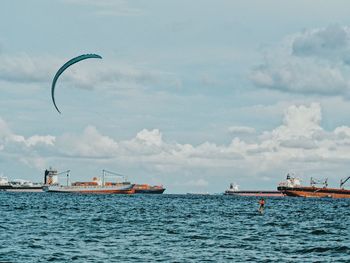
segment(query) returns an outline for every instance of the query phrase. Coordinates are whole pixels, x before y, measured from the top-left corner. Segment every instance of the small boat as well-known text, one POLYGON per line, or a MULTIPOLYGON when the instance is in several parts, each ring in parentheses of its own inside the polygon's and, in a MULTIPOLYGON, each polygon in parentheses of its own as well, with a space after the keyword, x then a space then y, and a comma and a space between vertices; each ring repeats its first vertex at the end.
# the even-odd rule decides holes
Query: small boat
POLYGON ((272 191, 266 190, 243 190, 245 191, 239 190, 239 189, 238 185, 234 183, 231 183, 229 189, 225 191, 224 195, 229 195, 244 196, 248 196, 267 197, 282 197, 285 195, 279 191, 275 191, 271 190, 272 191))

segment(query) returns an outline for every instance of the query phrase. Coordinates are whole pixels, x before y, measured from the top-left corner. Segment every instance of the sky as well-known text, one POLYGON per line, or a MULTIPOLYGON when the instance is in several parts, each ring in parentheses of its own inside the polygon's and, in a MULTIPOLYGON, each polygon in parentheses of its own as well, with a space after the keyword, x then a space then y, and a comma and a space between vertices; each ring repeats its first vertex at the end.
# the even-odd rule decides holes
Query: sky
POLYGON ((322 179, 328 177, 330 186, 338 186, 340 180, 350 175, 350 30, 349 1, 282 1, 278 0, 258 1, 204 0, 198 1, 166 0, 68 0, 34 1, 3 0, 0 15, 0 175, 42 182, 44 170, 51 167, 61 171, 71 169, 71 181, 89 180, 106 169, 125 175, 133 183, 163 184, 168 193, 222 193, 233 181, 243 189, 275 189, 288 173, 293 173, 309 185, 310 177, 322 179), (62 114, 57 113, 51 99, 51 82, 57 70, 69 59, 88 52, 102 55, 102 60, 90 59, 74 65, 64 72, 57 83, 55 95, 56 102, 62 114))

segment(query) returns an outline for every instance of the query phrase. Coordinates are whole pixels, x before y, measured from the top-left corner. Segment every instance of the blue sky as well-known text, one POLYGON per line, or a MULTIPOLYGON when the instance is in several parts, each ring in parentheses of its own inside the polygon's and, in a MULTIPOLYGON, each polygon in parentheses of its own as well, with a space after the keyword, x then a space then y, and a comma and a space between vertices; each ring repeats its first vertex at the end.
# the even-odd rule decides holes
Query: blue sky
POLYGON ((348 174, 350 143, 349 91, 350 87, 350 30, 349 3, 344 1, 170 1, 52 0, 48 1, 3 1, 0 15, 0 174, 10 177, 41 181, 44 168, 51 166, 61 170, 71 169, 72 180, 87 180, 107 169, 128 175, 131 181, 143 183, 164 184, 170 193, 199 192, 223 192, 233 180, 244 189, 274 189, 287 172, 294 171, 307 183, 310 177, 328 177, 334 186, 348 174), (50 96, 50 85, 56 70, 70 58, 85 53, 98 53, 104 60, 88 60, 73 66, 62 75, 57 86, 56 99, 61 115, 55 111, 50 96))

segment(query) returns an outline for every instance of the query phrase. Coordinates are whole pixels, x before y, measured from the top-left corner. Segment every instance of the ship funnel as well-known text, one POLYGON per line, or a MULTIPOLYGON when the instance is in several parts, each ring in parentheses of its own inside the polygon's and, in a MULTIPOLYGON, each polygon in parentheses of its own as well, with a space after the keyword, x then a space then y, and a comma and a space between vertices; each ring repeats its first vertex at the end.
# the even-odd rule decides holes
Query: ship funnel
POLYGON ((46 169, 44 173, 44 183, 46 186, 47 182, 47 178, 49 174, 49 171, 46 169))

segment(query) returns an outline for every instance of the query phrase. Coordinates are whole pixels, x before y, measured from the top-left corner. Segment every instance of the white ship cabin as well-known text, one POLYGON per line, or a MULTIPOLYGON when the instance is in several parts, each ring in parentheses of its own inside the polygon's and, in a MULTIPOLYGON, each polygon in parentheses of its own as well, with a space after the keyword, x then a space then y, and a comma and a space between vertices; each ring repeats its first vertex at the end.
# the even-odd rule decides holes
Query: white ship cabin
POLYGON ((13 179, 15 180, 11 181, 11 185, 26 186, 33 186, 33 183, 30 181, 25 180, 21 179, 13 179))
POLYGON ((231 183, 229 189, 226 191, 231 192, 235 192, 239 191, 239 185, 235 183, 231 183))
POLYGON ((0 178, 0 185, 8 185, 9 183, 8 178, 1 175, 0 178))
POLYGON ((294 187, 300 187, 301 185, 301 180, 299 178, 291 176, 290 174, 287 174, 286 180, 280 183, 279 186, 289 187, 293 188, 294 187))

